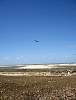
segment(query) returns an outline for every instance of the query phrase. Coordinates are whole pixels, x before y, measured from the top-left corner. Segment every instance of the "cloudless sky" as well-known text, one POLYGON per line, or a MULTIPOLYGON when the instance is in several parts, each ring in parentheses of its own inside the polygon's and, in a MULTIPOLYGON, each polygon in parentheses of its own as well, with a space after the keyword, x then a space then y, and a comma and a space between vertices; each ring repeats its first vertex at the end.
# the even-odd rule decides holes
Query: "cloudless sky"
POLYGON ((46 63, 59 63, 76 62, 76 0, 0 0, 0 64, 25 64, 29 63, 27 64, 35 63, 33 64, 46 63), (37 44, 34 40, 38 40, 37 44))

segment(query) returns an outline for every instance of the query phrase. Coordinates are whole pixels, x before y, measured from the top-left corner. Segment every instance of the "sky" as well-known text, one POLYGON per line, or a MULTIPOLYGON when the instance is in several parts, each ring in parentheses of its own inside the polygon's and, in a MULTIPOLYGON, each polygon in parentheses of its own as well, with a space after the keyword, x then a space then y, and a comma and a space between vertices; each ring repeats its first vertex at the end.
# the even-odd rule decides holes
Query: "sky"
POLYGON ((69 63, 76 62, 76 0, 0 0, 0 64, 36 64, 55 63, 69 63), (40 42, 35 42, 34 40, 38 40, 40 42))

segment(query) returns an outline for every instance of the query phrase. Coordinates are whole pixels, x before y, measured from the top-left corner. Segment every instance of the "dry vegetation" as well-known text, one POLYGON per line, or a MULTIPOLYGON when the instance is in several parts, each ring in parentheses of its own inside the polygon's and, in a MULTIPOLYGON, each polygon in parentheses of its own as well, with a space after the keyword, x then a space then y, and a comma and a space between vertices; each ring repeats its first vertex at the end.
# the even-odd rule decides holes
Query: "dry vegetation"
POLYGON ((0 100, 76 100, 76 76, 70 76, 64 77, 66 76, 54 77, 55 76, 47 77, 49 76, 45 77, 41 76, 40 77, 34 76, 29 76, 31 77, 27 76, 27 77, 23 76, 19 76, 15 77, 17 76, 12 77, 8 76, 0 76, 0 100))

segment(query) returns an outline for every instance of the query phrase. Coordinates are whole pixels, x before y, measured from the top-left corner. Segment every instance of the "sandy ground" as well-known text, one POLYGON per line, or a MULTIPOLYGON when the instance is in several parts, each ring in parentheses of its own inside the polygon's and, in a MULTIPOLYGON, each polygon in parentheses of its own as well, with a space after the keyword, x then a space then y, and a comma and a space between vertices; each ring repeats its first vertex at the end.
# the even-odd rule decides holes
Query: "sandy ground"
POLYGON ((0 72, 0 75, 11 76, 68 76, 75 75, 75 73, 69 74, 71 73, 57 73, 45 72, 0 72))

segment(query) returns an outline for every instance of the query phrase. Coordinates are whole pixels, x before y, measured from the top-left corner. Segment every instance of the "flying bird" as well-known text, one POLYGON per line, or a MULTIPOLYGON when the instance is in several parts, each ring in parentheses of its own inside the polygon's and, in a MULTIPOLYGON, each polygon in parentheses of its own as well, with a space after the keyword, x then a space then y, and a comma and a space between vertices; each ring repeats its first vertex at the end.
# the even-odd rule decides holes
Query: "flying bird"
POLYGON ((34 42, 40 42, 38 40, 34 40, 34 42))

